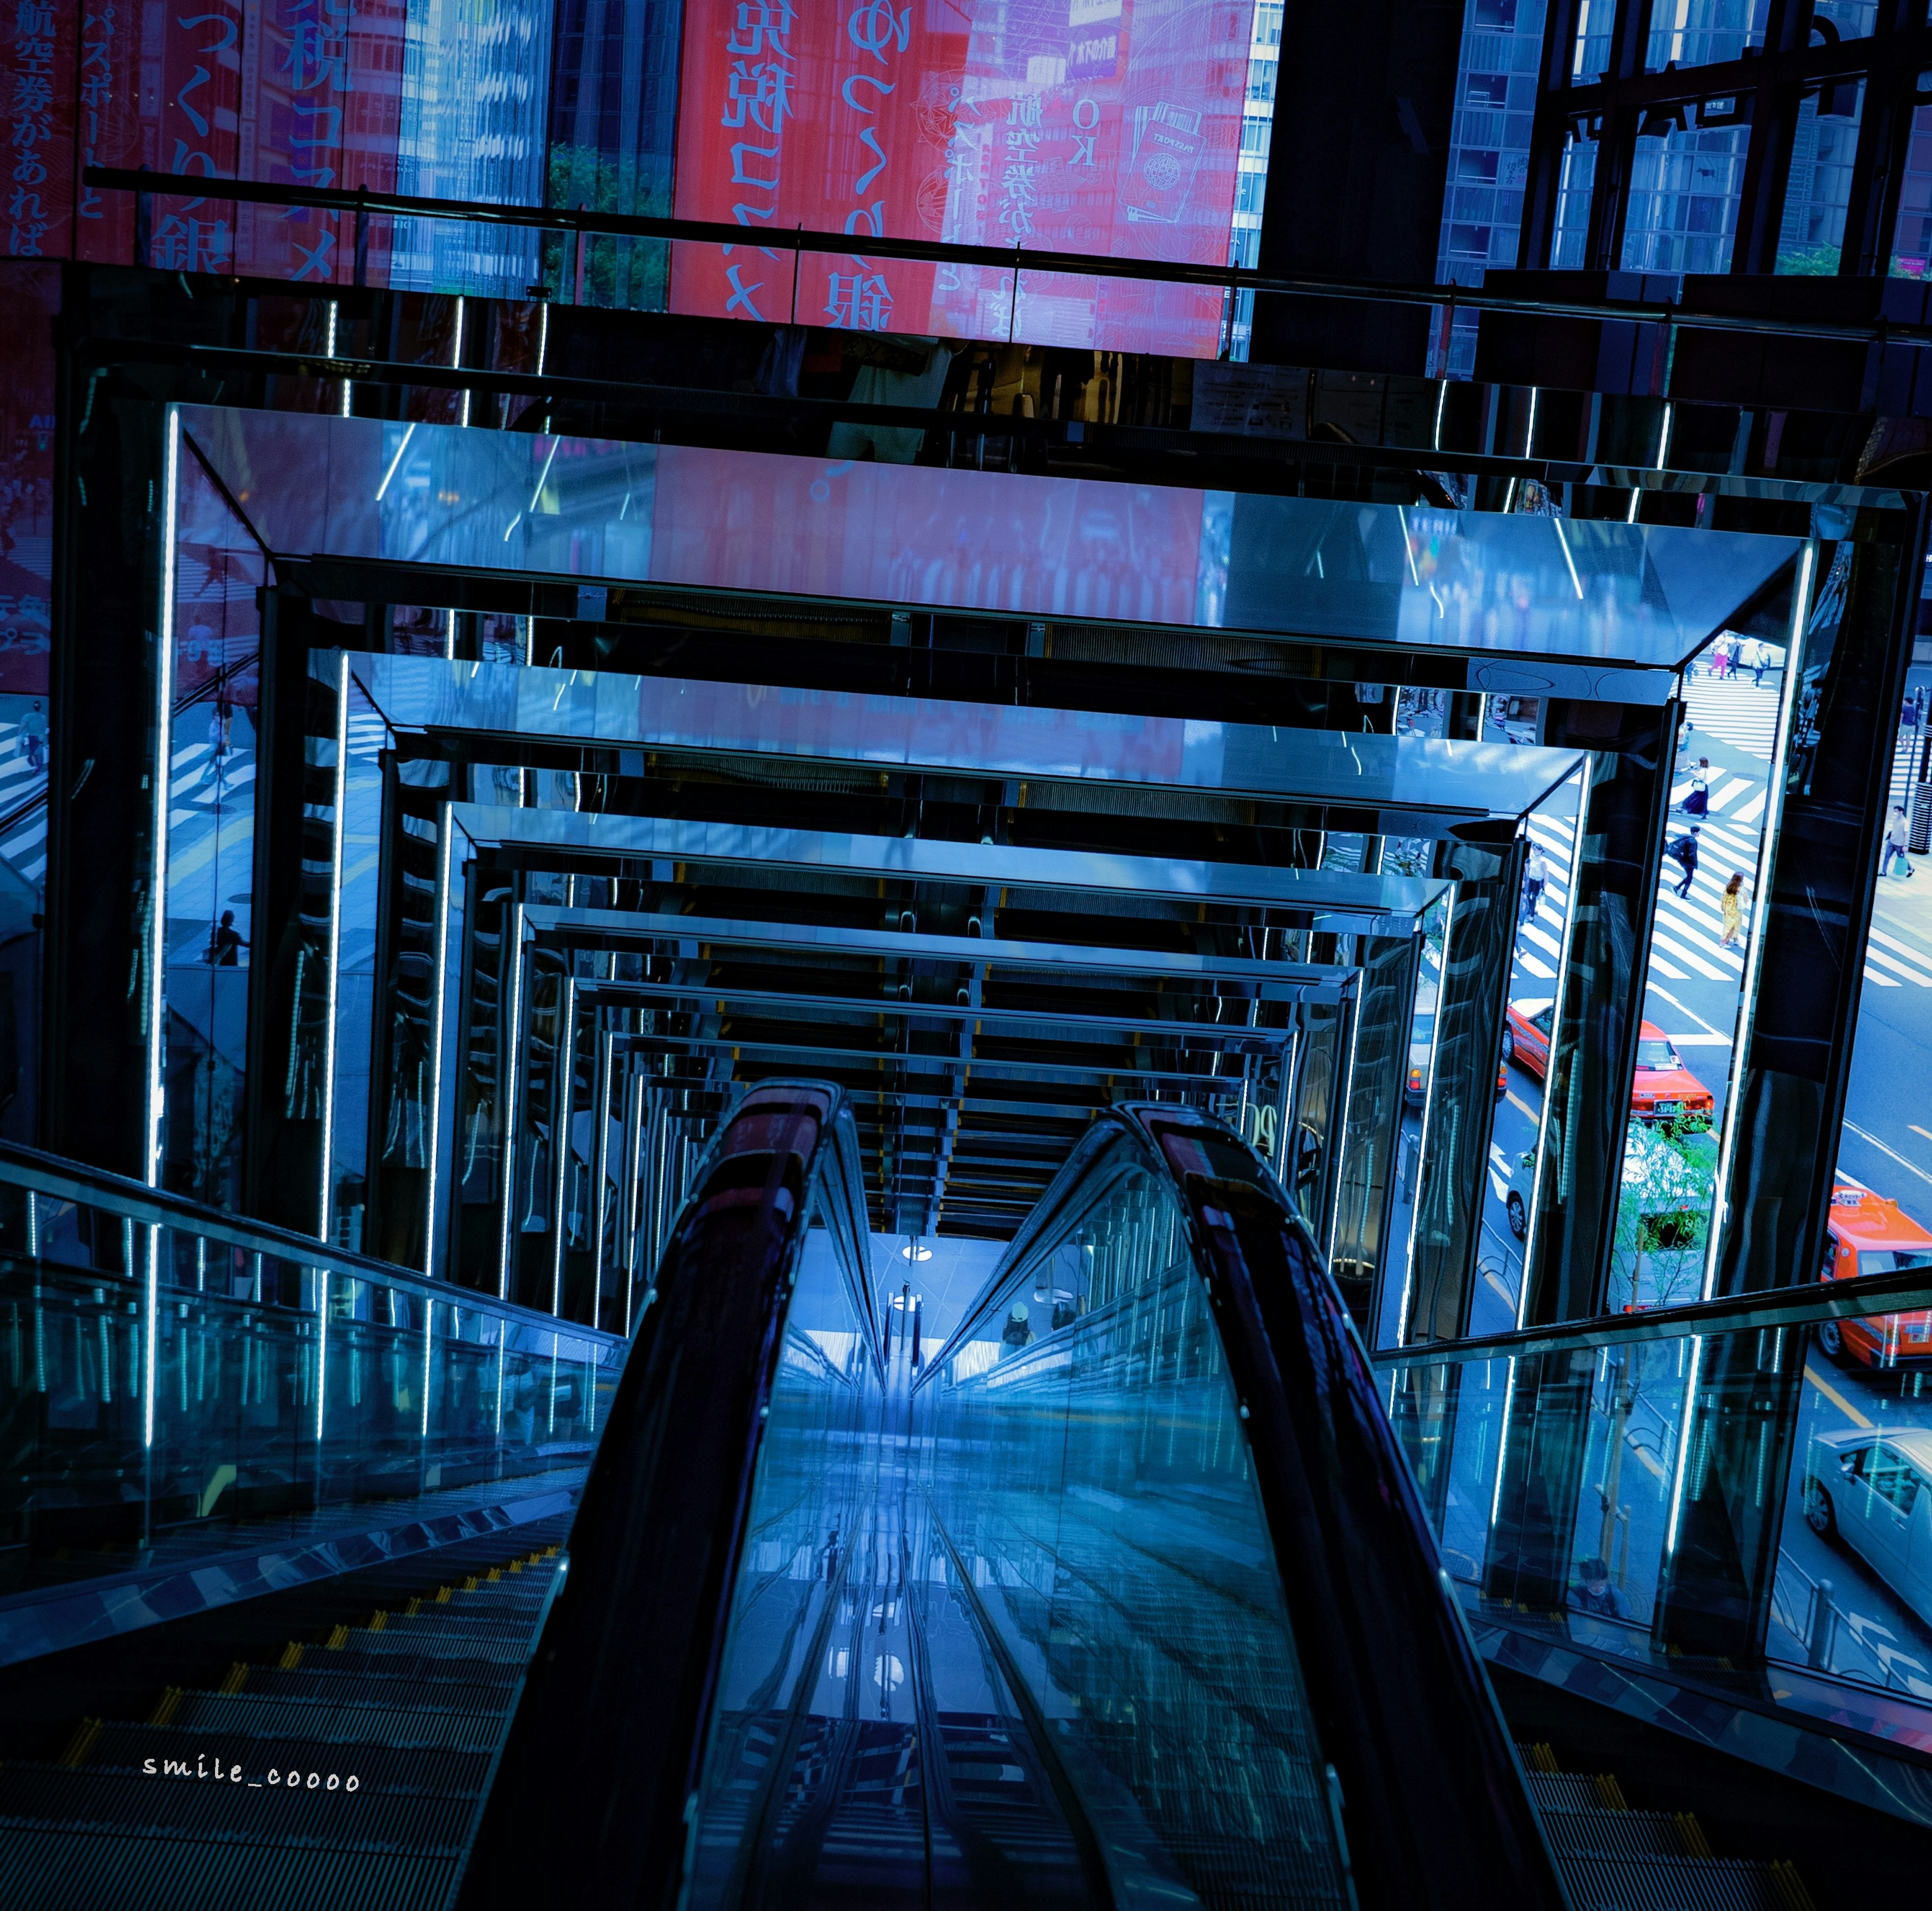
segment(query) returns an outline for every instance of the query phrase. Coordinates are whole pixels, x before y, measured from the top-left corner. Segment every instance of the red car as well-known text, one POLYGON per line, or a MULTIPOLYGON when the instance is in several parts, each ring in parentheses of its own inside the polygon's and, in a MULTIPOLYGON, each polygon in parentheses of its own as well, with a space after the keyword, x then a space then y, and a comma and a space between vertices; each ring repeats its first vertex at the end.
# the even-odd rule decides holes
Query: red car
MULTIPOLYGON (((1700 1120, 1707 1126, 1714 1114, 1713 1094, 1686 1068, 1672 1042, 1660 1028, 1646 1020, 1641 1024, 1631 1097, 1631 1114, 1643 1120, 1700 1120)), ((1541 1082, 1547 1071, 1553 1004, 1527 1002, 1509 1005, 1502 1050, 1504 1063, 1520 1064, 1541 1082)))
MULTIPOLYGON (((1932 1269, 1932 1234, 1903 1214, 1898 1202, 1866 1188, 1840 1186, 1834 1188, 1828 1217, 1828 1237, 1820 1271, 1821 1280, 1834 1281, 1916 1268, 1932 1269)), ((1921 1311, 1820 1322, 1817 1337, 1824 1352, 1834 1362, 1893 1370, 1922 1369, 1932 1365, 1932 1312, 1921 1311)))

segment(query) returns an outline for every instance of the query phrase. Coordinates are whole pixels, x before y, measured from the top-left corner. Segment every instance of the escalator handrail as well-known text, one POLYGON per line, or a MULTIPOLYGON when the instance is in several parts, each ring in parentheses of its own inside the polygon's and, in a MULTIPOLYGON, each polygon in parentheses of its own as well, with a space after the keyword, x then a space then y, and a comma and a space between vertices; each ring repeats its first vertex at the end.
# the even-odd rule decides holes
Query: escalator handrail
POLYGON ((1349 1862, 1364 1905, 1562 1906, 1564 1890, 1481 1661, 1440 1565, 1432 1532, 1360 1342, 1312 1238, 1269 1166, 1225 1123, 1176 1104, 1128 1104, 1100 1114, 961 1327, 922 1378, 932 1380, 958 1343, 1026 1274, 1030 1251, 1059 1218, 1081 1210, 1130 1164, 1148 1169, 1176 1196, 1245 1426, 1259 1496, 1320 1743, 1340 1778, 1349 1862), (1189 1148, 1207 1165, 1210 1142, 1226 1174, 1186 1167, 1189 1148))
POLYGON ((1754 1330, 1806 1327, 1828 1319, 1860 1318, 1932 1309, 1932 1273, 1923 1268, 1810 1283, 1634 1312, 1605 1313, 1573 1322, 1455 1340, 1418 1342, 1370 1354, 1372 1365, 1382 1370, 1544 1354, 1754 1330))
MULTIPOLYGON (((625 1337, 424 1274, 421 1271, 334 1245, 317 1237, 203 1205, 179 1194, 14 1142, 0 1141, 0 1187, 10 1186, 59 1202, 102 1209, 142 1226, 166 1226, 217 1244, 301 1266, 376 1282, 428 1300, 471 1310, 520 1325, 614 1350, 625 1346, 625 1337)), ((94 1279, 134 1277, 103 1268, 78 1270, 94 1279)), ((26 1251, 0 1246, 0 1255, 26 1251)))
POLYGON ((755 1084, 719 1125, 664 1250, 575 1520, 564 1580, 520 1696, 502 1756, 480 1813, 458 1901, 464 1911, 555 1898, 668 1908, 676 1898, 711 1723, 764 1425, 778 1373, 798 1260, 820 1201, 854 1304, 867 1325, 864 1358, 879 1372, 868 1264, 850 1257, 869 1246, 862 1214, 850 1212, 857 1188, 857 1132, 841 1089, 828 1083, 778 1079, 755 1084))

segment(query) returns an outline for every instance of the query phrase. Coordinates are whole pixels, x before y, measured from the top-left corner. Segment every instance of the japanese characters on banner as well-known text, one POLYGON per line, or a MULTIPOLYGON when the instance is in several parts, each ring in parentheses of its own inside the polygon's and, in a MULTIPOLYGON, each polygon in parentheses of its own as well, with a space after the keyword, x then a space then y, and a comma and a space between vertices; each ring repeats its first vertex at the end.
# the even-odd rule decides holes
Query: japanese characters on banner
POLYGON ((4 76, 8 164, 4 206, 6 253, 16 258, 62 256, 70 244, 73 209, 74 64, 76 43, 74 9, 59 0, 0 0, 0 16, 6 26, 4 76))
POLYGON ((685 32, 676 212, 746 226, 746 246, 674 248, 671 306, 676 311, 820 326, 1214 356, 1219 350, 1223 298, 1216 290, 989 268, 937 266, 850 255, 794 254, 784 236, 801 227, 1046 250, 1213 264, 1228 259, 1252 0, 844 0, 799 8, 789 0, 688 0, 685 32))
POLYGON ((0 694, 44 695, 48 689, 53 518, 56 366, 52 327, 59 307, 60 268, 52 262, 0 260, 0 337, 8 342, 0 357, 0 694))
MULTIPOLYGON (((0 0, 0 94, 7 111, 7 191, 0 250, 15 257, 74 256, 92 262, 133 263, 140 249, 155 268, 350 284, 355 277, 353 218, 296 208, 239 207, 224 200, 156 195, 141 233, 134 195, 81 185, 83 169, 98 165, 336 188, 392 190, 396 183, 406 0, 0 0)), ((386 281, 389 222, 371 218, 365 232, 368 283, 386 281)))

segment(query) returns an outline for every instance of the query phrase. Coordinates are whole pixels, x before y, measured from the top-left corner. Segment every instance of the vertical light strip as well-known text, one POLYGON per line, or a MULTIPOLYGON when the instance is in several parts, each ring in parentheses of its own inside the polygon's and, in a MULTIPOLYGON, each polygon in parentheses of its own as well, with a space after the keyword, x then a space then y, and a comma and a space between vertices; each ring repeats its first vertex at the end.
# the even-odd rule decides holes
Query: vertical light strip
POLYGON ((502 1126, 501 1159, 503 1180, 500 1232, 499 1299, 508 1299, 518 1154, 518 1090, 521 1029, 523 907, 520 900, 513 900, 509 908, 509 965, 506 989, 508 1017, 501 1066, 501 1103, 502 1126))
POLYGON ((1497 1446, 1496 1478, 1492 1498, 1489 1526, 1492 1532, 1498 1522, 1505 1473, 1505 1466, 1517 1367, 1516 1357, 1508 1357, 1501 1423, 1497 1446))
POLYGON ((1690 1354, 1685 1381, 1675 1466, 1671 1484, 1671 1498, 1663 1554, 1666 1562, 1673 1556, 1678 1538, 1683 1502, 1689 1449, 1696 1407, 1696 1395, 1700 1378, 1703 1336, 1693 1335, 1690 1339, 1690 1354))
POLYGON ((315 1269, 317 1302, 316 1384, 315 1428, 318 1480, 321 1474, 321 1457, 326 1397, 327 1323, 329 1316, 328 1269, 319 1264, 315 1269))
POLYGON ((614 1065, 614 1031, 605 1030, 598 1039, 593 1073, 591 1250, 592 1272, 592 1327, 600 1327, 602 1272, 607 1244, 604 1220, 608 1194, 609 1103, 614 1065))
POLYGON ((142 1406, 144 1451, 152 1448, 154 1437, 158 1355, 158 1292, 162 1230, 158 1222, 147 1226, 147 1262, 145 1283, 146 1336, 142 1406))
POLYGON ((1448 964, 1454 920, 1460 887, 1460 881, 1450 886, 1444 925, 1442 962, 1438 982, 1422 1118, 1416 1160, 1416 1178, 1409 1193, 1412 1215, 1403 1283, 1394 1345, 1405 1346, 1408 1310, 1412 1289, 1415 1238, 1420 1216, 1420 1191, 1433 1114, 1436 1104, 1438 1076, 1437 1066, 1448 982, 1448 964))
MULTIPOLYGON (((460 368, 464 333, 466 304, 464 298, 459 294, 455 301, 453 334, 452 369, 460 368)), ((470 423, 472 392, 466 387, 460 393, 459 424, 466 428, 470 423)))
POLYGON ((156 622, 154 733, 150 864, 146 1004, 147 1101, 142 1176, 149 1186, 160 1186, 164 1114, 167 854, 171 809, 177 520, 181 426, 178 409, 170 404, 165 417, 159 604, 156 622))
POLYGON ((1534 1161, 1532 1168, 1527 1222, 1516 1311, 1516 1325, 1520 1329, 1525 1323, 1540 1202, 1541 1175, 1546 1155, 1552 1096, 1550 1087, 1566 1004, 1591 783, 1590 768, 1588 759, 1575 780, 1578 783, 1577 811, 1570 863, 1570 878, 1559 953, 1548 1055, 1546 1060, 1543 1107, 1539 1120, 1534 1161))
POLYGON ((452 868, 454 822, 452 805, 446 800, 438 806, 439 846, 434 913, 434 940, 430 1005, 430 1073, 425 1154, 427 1177, 424 1273, 432 1278, 435 1275, 438 1212, 438 1172, 442 1139, 440 1120, 445 1047, 452 868))
POLYGON ((550 1312, 560 1316, 567 1226, 566 1210, 573 1148, 577 982, 574 974, 564 978, 554 1048, 555 1060, 553 1087, 553 1276, 550 1312))
POLYGON ((430 1377, 432 1368, 432 1346, 435 1304, 432 1299, 424 1301, 424 1313, 423 1364, 422 1381, 422 1403, 421 1420, 421 1436, 426 1444, 429 1435, 430 1377))
POLYGON ((1335 1191, 1326 1246, 1326 1257, 1332 1265, 1336 1235, 1339 1228, 1341 1180, 1347 1145, 1356 1061, 1364 1004, 1360 986, 1353 1009, 1346 1079, 1341 1100, 1341 1120, 1339 1136, 1334 1136, 1332 1144, 1337 1151, 1333 1157, 1333 1186, 1335 1191))
POLYGON ((1753 884, 1753 901, 1738 1009, 1734 1028, 1730 1072, 1701 1296, 1709 1299, 1714 1291, 1721 1238, 1728 1220, 1728 1192, 1738 1141, 1738 1112, 1756 996, 1760 982, 1763 934, 1768 905, 1767 885, 1774 844, 1780 825, 1786 758, 1789 752, 1815 580, 1818 544, 1808 539, 1798 557, 1790 628, 1787 636, 1785 676, 1771 761, 1767 768, 1767 794, 1753 884))
POLYGON ((330 1238, 333 1118, 334 1111, 338 971, 340 957, 341 896, 346 815, 349 689, 350 680, 348 652, 338 654, 336 693, 337 710, 327 966, 325 977, 325 1022, 318 1222, 317 1237, 326 1242, 330 1238))

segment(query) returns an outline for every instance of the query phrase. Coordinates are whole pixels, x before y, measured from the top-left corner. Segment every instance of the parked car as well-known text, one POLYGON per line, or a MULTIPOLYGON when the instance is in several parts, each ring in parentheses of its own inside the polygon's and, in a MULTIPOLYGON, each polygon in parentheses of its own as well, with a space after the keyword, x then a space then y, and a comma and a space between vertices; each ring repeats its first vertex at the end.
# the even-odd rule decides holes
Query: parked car
POLYGON ((1860 1557, 1917 1616, 1932 1624, 1932 1430, 1858 1430, 1814 1435, 1809 1443, 1803 1485, 1804 1514, 1808 1524, 1822 1539, 1838 1539, 1860 1557))
MULTIPOLYGON (((1426 1100, 1435 1034, 1435 1020, 1438 993, 1437 984, 1425 981, 1418 988, 1410 1040, 1408 1068, 1405 1084, 1405 1100, 1408 1108, 1419 1110, 1426 1100)), ((1494 1096, 1497 1101, 1502 1100, 1508 1091, 1507 1058, 1498 1064, 1494 1096)))
MULTIPOLYGON (((1827 1237, 1819 1277, 1826 1282, 1918 1268, 1932 1270, 1932 1234, 1903 1214, 1897 1202, 1862 1186, 1835 1186, 1828 1214, 1827 1237)), ((1822 1349, 1834 1361, 1897 1372, 1932 1367, 1932 1312, 1918 1311, 1820 1322, 1817 1336, 1822 1349)))
MULTIPOLYGON (((1714 1096, 1685 1066, 1670 1039, 1657 1025, 1646 1020, 1640 1026, 1630 1112, 1639 1120, 1685 1121, 1708 1125, 1714 1113, 1714 1096)), ((1541 1081, 1547 1073, 1554 1004, 1546 1000, 1527 1000, 1509 1004, 1502 1042, 1504 1064, 1516 1064, 1541 1081)))

